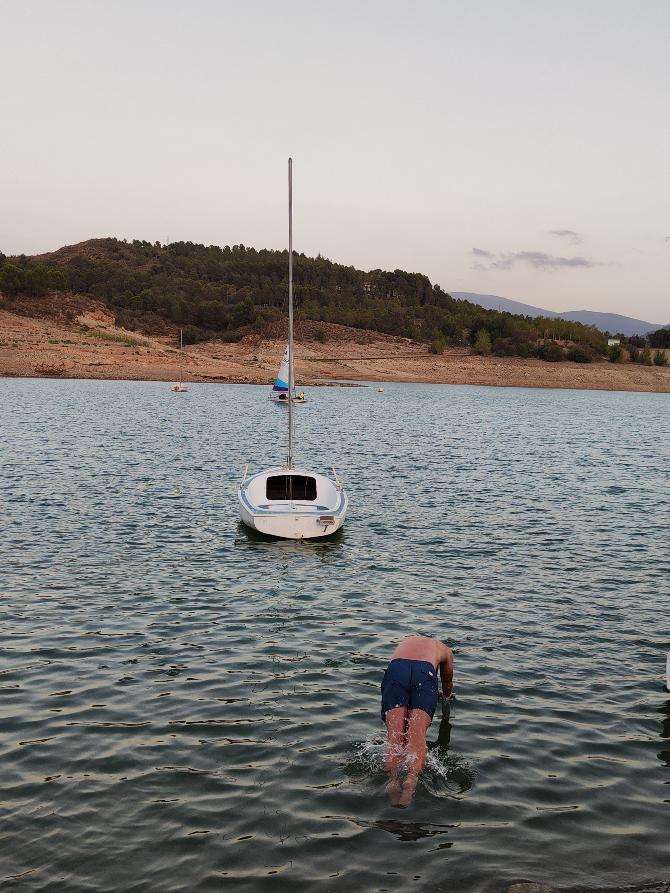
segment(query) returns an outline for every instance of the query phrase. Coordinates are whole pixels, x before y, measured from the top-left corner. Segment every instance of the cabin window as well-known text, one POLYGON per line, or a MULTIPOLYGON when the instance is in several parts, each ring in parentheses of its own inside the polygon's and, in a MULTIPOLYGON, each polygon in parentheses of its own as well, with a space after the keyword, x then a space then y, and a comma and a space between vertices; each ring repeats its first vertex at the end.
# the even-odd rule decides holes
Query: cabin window
POLYGON ((303 500, 312 501, 316 500, 317 494, 316 481, 314 477, 295 475, 277 475, 266 479, 266 499, 271 500, 303 500))

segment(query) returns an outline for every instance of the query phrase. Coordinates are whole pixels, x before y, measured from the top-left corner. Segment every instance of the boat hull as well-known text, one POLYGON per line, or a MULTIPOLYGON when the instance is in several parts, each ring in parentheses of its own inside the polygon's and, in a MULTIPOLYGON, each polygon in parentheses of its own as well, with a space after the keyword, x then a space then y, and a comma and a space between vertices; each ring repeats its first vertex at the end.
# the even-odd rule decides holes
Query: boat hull
MULTIPOLYGON (((279 393, 273 392, 270 396, 270 400, 276 403, 283 405, 288 405, 289 401, 287 397, 284 392, 279 393)), ((302 397, 295 395, 291 401, 293 405, 307 402, 306 397, 302 396, 302 397)))
POLYGON ((286 469, 279 468, 258 474, 243 483, 238 492, 240 518, 245 525, 267 536, 285 539, 302 540, 329 537, 343 526, 348 506, 347 495, 341 487, 323 476, 295 470, 296 476, 313 478, 316 483, 316 497, 312 500, 267 500, 263 495, 268 477, 287 475, 286 469))
POLYGON ((285 539, 302 540, 329 537, 342 527, 345 519, 344 517, 337 518, 327 524, 322 524, 312 516, 295 513, 288 513, 272 517, 256 515, 246 510, 240 505, 240 517, 245 526, 271 537, 285 539))

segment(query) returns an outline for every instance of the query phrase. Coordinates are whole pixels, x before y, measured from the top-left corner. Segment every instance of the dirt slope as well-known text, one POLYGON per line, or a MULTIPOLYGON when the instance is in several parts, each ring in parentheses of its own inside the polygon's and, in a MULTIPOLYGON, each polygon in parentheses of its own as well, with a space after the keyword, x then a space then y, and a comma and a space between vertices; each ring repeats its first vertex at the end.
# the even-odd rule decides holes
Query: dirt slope
MULTIPOLYGON (((0 375, 175 381, 183 368, 184 380, 266 384, 273 382, 285 344, 284 325, 276 324, 262 336, 250 336, 237 343, 210 341, 186 347, 181 355, 177 349, 177 335, 146 336, 119 328, 103 304, 67 293, 54 299, 17 299, 0 311, 0 375)), ((569 362, 549 363, 534 359, 483 357, 472 356, 465 348, 447 350, 440 357, 427 352, 425 345, 403 339, 326 323, 298 323, 296 334, 296 382, 307 386, 340 379, 596 389, 670 392, 670 369, 603 362, 581 365, 569 362)))

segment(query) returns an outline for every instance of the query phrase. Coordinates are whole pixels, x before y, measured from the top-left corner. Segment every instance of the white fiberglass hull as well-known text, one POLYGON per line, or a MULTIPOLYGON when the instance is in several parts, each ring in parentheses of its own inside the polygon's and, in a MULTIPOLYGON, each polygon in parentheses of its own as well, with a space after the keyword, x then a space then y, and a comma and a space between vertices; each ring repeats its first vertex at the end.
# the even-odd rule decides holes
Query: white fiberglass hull
POLYGON ((327 477, 297 469, 275 468, 260 473, 244 481, 238 492, 239 511, 242 522, 252 529, 272 537, 297 540, 329 537, 343 526, 348 506, 348 500, 346 494, 339 484, 335 484, 327 477), (283 479, 293 475, 298 480, 308 479, 314 482, 315 488, 314 498, 300 498, 286 499, 268 498, 268 478, 283 479))

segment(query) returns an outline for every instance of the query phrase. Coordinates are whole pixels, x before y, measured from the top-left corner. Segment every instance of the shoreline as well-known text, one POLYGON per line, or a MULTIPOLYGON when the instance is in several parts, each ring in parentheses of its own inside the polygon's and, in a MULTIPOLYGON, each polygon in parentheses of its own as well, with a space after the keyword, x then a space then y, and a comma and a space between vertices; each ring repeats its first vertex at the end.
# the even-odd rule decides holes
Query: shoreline
MULTIPOLYGON (((273 383, 285 345, 284 337, 250 335, 237 342, 205 341, 177 350, 174 334, 147 335, 117 327, 111 314, 102 304, 92 301, 77 307, 78 314, 55 311, 47 314, 38 306, 29 309, 44 315, 27 315, 28 308, 0 310, 0 377, 151 381, 269 385, 273 383)), ((603 360, 584 365, 568 361, 550 363, 534 358, 474 356, 465 347, 451 348, 438 355, 429 353, 426 345, 403 338, 321 323, 318 328, 327 332, 326 340, 310 337, 309 327, 298 333, 296 348, 296 380, 299 387, 350 386, 365 382, 380 384, 403 383, 670 393, 670 367, 643 366, 629 363, 613 364, 603 360)))
MULTIPOLYGON (((448 382, 406 379, 374 379, 355 381, 340 380, 336 381, 314 381, 300 386, 306 388, 347 388, 362 389, 379 385, 385 386, 395 384, 426 384, 438 386, 471 387, 489 387, 507 389, 559 390, 590 391, 604 391, 612 393, 670 393, 670 390, 660 390, 608 387, 592 387, 570 384, 562 385, 502 383, 485 383, 469 381, 452 381, 448 382)), ((0 370, 0 380, 98 381, 166 384, 176 382, 175 377, 161 378, 82 376, 74 375, 18 374, 6 373, 0 370)), ((269 387, 272 382, 239 381, 220 378, 194 378, 182 380, 187 387, 197 384, 212 385, 248 385, 258 387, 269 387)))

